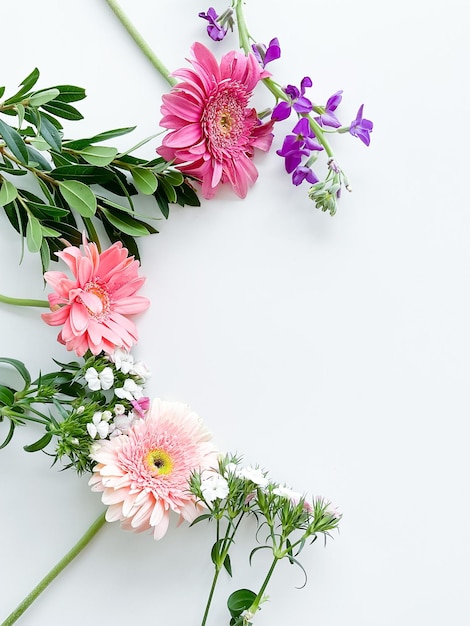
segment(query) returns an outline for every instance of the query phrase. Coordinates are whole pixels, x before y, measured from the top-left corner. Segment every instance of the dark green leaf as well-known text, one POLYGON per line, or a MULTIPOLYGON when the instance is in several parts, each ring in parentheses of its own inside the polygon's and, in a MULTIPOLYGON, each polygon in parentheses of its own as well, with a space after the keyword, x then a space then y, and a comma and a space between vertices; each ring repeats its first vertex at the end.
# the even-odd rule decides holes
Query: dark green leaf
POLYGON ((51 154, 55 167, 60 167, 66 165, 73 165, 78 164, 79 160, 77 156, 67 153, 63 152, 59 153, 51 150, 50 154, 51 154))
POLYGON ((39 219, 41 219, 45 216, 60 217, 68 215, 69 211, 66 209, 61 208, 56 206, 33 202, 27 202, 27 206, 35 216, 39 219))
POLYGON ((40 119, 40 133, 44 140, 55 150, 59 152, 61 151, 61 137, 59 132, 54 124, 50 120, 46 115, 41 112, 39 113, 40 119))
POLYGON ((166 195, 159 189, 158 188, 154 194, 154 198, 155 197, 160 210, 165 218, 166 219, 168 219, 169 213, 169 204, 166 195))
POLYGON ((120 231, 134 237, 145 236, 149 234, 148 226, 139 220, 134 219, 126 213, 121 213, 119 216, 117 212, 112 212, 104 207, 100 207, 101 212, 112 225, 120 231))
POLYGON ((193 526, 201 521, 212 518, 212 514, 207 513, 199 516, 189 525, 192 526, 193 526))
POLYGON ((52 435, 51 433, 47 433, 37 441, 34 443, 29 445, 23 446, 23 449, 27 452, 33 452, 41 450, 47 446, 51 440, 52 439, 52 435))
POLYGON ((176 188, 177 198, 177 202, 181 207, 186 205, 191 206, 200 206, 200 201, 198 196, 196 192, 190 184, 186 182, 176 188))
POLYGON ((40 74, 38 69, 34 68, 32 72, 20 83, 21 89, 13 96, 6 100, 4 104, 11 104, 21 100, 24 94, 26 94, 36 83, 39 78, 40 74))
POLYGON ((16 359, 4 357, 0 357, 0 363, 5 363, 10 365, 15 368, 20 375, 23 379, 25 383, 24 389, 28 388, 31 382, 31 378, 29 373, 27 369, 24 364, 20 361, 16 359))
POLYGON ((5 406, 11 406, 14 402, 14 395, 13 391, 9 388, 5 386, 0 386, 0 403, 5 406))
POLYGON ((12 421, 10 421, 10 426, 9 431, 5 439, 0 446, 0 449, 6 447, 11 440, 14 433, 15 427, 15 423, 12 421))
POLYGON ((224 560, 224 561, 223 565, 230 577, 232 577, 232 571, 230 558, 229 554, 227 554, 224 560))
POLYGON ((40 251, 40 255, 43 273, 47 271, 48 269, 51 258, 51 251, 47 241, 48 240, 44 238, 41 245, 40 251))
POLYGON ((228 599, 227 604, 230 613, 232 617, 238 617, 244 611, 249 609, 253 603, 257 595, 253 591, 246 589, 239 589, 231 594, 228 599))
POLYGON ((86 96, 85 89, 72 85, 56 85, 55 88, 59 89, 60 95, 55 99, 63 102, 75 102, 84 99, 86 96))
POLYGON ((5 86, 1 86, 3 87, 0 87, 0 98, 3 97, 5 90, 5 86))
POLYGON ((43 105, 42 104, 42 108, 51 114, 61 118, 69 120, 76 121, 83 119, 83 115, 73 106, 64 102, 60 102, 57 98, 43 105))
POLYGON ((162 186, 165 193, 170 203, 176 203, 177 197, 176 191, 174 187, 168 182, 166 178, 161 177, 159 180, 161 186, 162 186))
POLYGON ((93 136, 89 138, 84 138, 82 139, 64 142, 65 147, 75 150, 79 150, 83 148, 92 144, 97 143, 104 141, 127 134, 133 131, 137 127, 128 127, 106 131, 93 136))
POLYGON ((51 169, 51 165, 40 152, 36 150, 27 144, 26 148, 28 153, 29 159, 29 165, 37 168, 43 171, 48 171, 51 169))
POLYGON ((108 169, 90 165, 84 165, 79 164, 75 165, 66 165, 58 167, 50 172, 50 176, 59 181, 68 180, 78 180, 88 185, 105 183, 113 179, 114 175, 112 171, 108 169))
POLYGON ((18 132, 10 126, 6 124, 0 119, 0 134, 3 138, 6 144, 16 158, 21 162, 27 164, 28 162, 28 154, 25 143, 18 132))

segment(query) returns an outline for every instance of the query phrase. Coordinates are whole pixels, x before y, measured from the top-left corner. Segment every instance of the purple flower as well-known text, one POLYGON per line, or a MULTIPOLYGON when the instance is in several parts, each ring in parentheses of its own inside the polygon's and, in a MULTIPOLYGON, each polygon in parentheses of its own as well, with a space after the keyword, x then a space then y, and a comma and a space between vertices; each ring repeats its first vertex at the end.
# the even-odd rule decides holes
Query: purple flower
POLYGON ((222 41, 227 33, 227 29, 226 29, 217 21, 219 16, 213 7, 210 7, 207 12, 208 13, 201 12, 197 15, 210 23, 207 27, 207 32, 211 39, 215 41, 222 41))
POLYGON ((282 101, 274 107, 271 118, 277 121, 281 121, 288 118, 290 115, 292 108, 298 113, 309 113, 313 107, 311 101, 304 96, 307 87, 311 87, 313 83, 309 77, 304 77, 301 82, 300 90, 296 87, 288 84, 284 91, 289 98, 289 101, 282 101))
POLYGON ((298 166, 294 171, 292 175, 292 181, 295 186, 299 185, 305 180, 311 184, 316 184, 319 180, 315 173, 309 167, 303 166, 298 166))
POLYGON ((311 151, 315 150, 319 151, 323 150, 322 145, 318 142, 314 133, 310 125, 308 118, 302 117, 295 125, 292 131, 298 139, 296 140, 303 142, 304 147, 311 151))
POLYGON ((267 48, 264 44, 253 44, 252 47, 253 53, 257 59, 260 64, 263 68, 270 62, 277 59, 281 57, 281 52, 278 39, 274 37, 270 42, 267 48))
POLYGON ((362 117, 364 105, 362 104, 359 109, 355 119, 351 123, 349 130, 352 135, 357 137, 368 147, 370 143, 370 133, 373 129, 373 122, 369 120, 362 117))
POLYGON ((336 128, 340 127, 341 124, 336 116, 334 112, 340 103, 342 99, 343 90, 338 91, 329 98, 326 104, 324 112, 319 116, 314 119, 322 126, 330 126, 336 128))

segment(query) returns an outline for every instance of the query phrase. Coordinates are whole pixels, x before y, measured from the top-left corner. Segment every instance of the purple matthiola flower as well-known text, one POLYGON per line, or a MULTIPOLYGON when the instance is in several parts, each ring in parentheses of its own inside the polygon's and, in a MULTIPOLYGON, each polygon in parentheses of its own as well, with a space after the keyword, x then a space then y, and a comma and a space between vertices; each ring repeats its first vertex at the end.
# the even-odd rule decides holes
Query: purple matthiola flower
POLYGON ((318 179, 312 170, 305 166, 300 165, 303 157, 308 157, 313 150, 323 150, 322 145, 318 142, 307 118, 303 117, 297 122, 292 131, 294 134, 287 135, 284 140, 282 148, 276 152, 285 159, 285 168, 288 173, 292 173, 292 181, 295 186, 299 185, 305 179, 312 184, 318 181, 318 179))
POLYGON ((358 137, 368 147, 370 143, 370 133, 373 129, 373 125, 372 121, 362 118, 364 105, 361 105, 358 111, 356 118, 352 121, 350 126, 349 131, 352 135, 358 137))
POLYGON ((226 29, 217 21, 219 16, 213 7, 210 7, 207 12, 208 13, 201 12, 197 15, 210 23, 207 27, 207 32, 211 39, 215 41, 222 41, 227 33, 227 29, 226 29))
POLYGON ((319 180, 315 173, 309 168, 305 166, 298 166, 294 171, 292 175, 292 181, 295 186, 299 185, 305 180, 311 184, 316 184, 319 180))
POLYGON ((338 91, 329 98, 326 104, 324 113, 314 119, 322 126, 330 126, 336 128, 340 127, 341 124, 336 116, 334 112, 342 100, 342 96, 343 90, 338 91))
POLYGON ((281 52, 278 39, 274 37, 270 42, 267 48, 264 44, 253 44, 252 47, 253 53, 262 67, 264 68, 268 63, 281 57, 281 52))
POLYGON ((304 96, 306 88, 312 86, 312 80, 308 77, 304 77, 301 82, 300 90, 296 87, 292 85, 289 85, 283 90, 289 98, 291 102, 282 101, 273 108, 272 119, 279 121, 289 118, 292 108, 298 113, 309 113, 313 107, 311 101, 304 96))

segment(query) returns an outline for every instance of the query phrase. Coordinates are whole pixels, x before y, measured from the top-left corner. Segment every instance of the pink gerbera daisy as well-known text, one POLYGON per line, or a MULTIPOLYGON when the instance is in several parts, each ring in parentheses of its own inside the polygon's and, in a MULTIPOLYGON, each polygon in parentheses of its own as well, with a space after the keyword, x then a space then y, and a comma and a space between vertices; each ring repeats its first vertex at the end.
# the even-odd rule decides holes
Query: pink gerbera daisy
POLYGON ((139 313, 148 308, 150 302, 147 298, 135 295, 146 279, 138 275, 139 262, 128 256, 128 252, 119 241, 100 254, 95 243, 88 243, 84 238, 83 253, 78 247, 70 246, 56 254, 68 265, 73 274, 73 280, 61 271, 47 271, 43 277, 54 290, 48 297, 52 313, 44 313, 42 317, 47 324, 54 326, 64 325, 58 336, 58 341, 66 346, 67 350, 74 350, 78 356, 83 356, 89 350, 95 355, 101 352, 111 353, 117 348, 129 350, 137 340, 137 330, 133 321, 127 317, 139 313))
POLYGON ((191 62, 194 69, 184 67, 173 74, 182 79, 163 99, 161 125, 170 130, 157 152, 167 160, 175 163, 182 172, 190 174, 202 182, 202 194, 207 198, 213 197, 219 183, 229 182, 239 197, 244 198, 250 185, 257 179, 258 173, 252 161, 255 148, 265 151, 269 150, 273 139, 272 130, 273 122, 261 124, 255 109, 247 107, 253 90, 260 80, 270 75, 258 63, 254 55, 245 56, 242 52, 232 51, 224 55, 219 66, 214 56, 203 44, 195 43, 192 47, 194 58, 191 62))
POLYGON ((120 521, 124 528, 140 532, 152 529, 155 539, 160 539, 167 532, 171 510, 179 514, 181 520, 193 521, 201 509, 190 492, 188 482, 193 471, 216 466, 217 455, 209 433, 198 416, 187 405, 177 402, 169 402, 156 399, 145 417, 135 422, 126 435, 95 443, 90 457, 97 462, 93 475, 89 482, 93 491, 103 492, 101 501, 109 507, 106 513, 106 521, 120 521))

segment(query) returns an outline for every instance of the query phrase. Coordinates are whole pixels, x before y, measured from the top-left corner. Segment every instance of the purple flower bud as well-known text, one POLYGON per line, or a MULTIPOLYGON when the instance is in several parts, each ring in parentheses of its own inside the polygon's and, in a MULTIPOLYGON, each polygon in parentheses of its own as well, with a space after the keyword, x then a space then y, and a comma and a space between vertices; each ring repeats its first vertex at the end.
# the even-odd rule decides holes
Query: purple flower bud
POLYGON ((210 23, 207 27, 207 32, 211 39, 215 41, 222 41, 227 33, 227 29, 226 29, 217 21, 219 17, 217 13, 213 7, 210 7, 207 12, 208 13, 201 12, 197 15, 210 23))
POLYGON ((252 47, 253 53, 262 67, 264 68, 268 63, 281 57, 281 52, 279 43, 277 38, 273 38, 270 42, 268 47, 261 43, 253 44, 252 47))
POLYGON ((342 99, 342 95, 343 91, 341 89, 331 96, 328 100, 325 107, 324 113, 314 119, 322 126, 330 126, 336 128, 341 126, 340 122, 334 113, 334 112, 340 103, 342 99))

